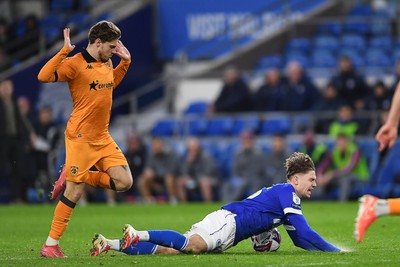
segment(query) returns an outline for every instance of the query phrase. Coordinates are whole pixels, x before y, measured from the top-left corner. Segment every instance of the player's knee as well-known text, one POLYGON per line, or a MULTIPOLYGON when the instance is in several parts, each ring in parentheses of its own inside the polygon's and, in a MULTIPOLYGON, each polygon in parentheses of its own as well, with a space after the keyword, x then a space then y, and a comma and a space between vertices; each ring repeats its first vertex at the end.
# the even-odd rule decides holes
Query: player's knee
POLYGON ((120 187, 120 191, 126 191, 130 189, 132 187, 133 183, 132 177, 127 177, 127 178, 121 181, 120 187))

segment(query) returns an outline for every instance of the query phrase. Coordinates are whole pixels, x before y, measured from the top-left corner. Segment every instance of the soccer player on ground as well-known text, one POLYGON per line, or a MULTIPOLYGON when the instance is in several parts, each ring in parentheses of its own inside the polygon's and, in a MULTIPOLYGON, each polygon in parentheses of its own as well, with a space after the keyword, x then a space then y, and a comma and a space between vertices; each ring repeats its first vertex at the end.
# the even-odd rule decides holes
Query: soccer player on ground
POLYGON ((109 240, 100 234, 96 234, 93 240, 90 255, 97 256, 110 250, 114 250, 133 255, 144 254, 168 254, 189 253, 199 254, 209 252, 221 252, 228 249, 243 240, 283 224, 294 244, 306 250, 333 252, 338 252, 342 250, 327 242, 317 233, 311 229, 302 213, 301 206, 301 198, 311 198, 311 191, 317 186, 314 163, 308 155, 296 152, 285 160, 287 183, 278 184, 268 188, 263 188, 242 201, 230 203, 222 206, 220 210, 210 213, 200 222, 194 224, 190 230, 184 234, 169 230, 136 231, 129 223, 124 227, 122 239, 109 240))
POLYGON ((120 40, 121 32, 112 22, 101 21, 91 27, 88 35, 89 43, 87 47, 72 57, 66 57, 74 48, 70 40, 70 29, 64 29, 64 46, 54 57, 47 62, 38 75, 38 79, 42 82, 48 82, 67 81, 68 83, 73 103, 73 110, 65 130, 66 163, 62 170, 59 178, 55 184, 50 199, 55 199, 64 191, 56 207, 49 235, 40 252, 42 256, 51 258, 58 257, 65 257, 59 246, 59 241, 66 229, 75 206, 84 191, 86 184, 97 187, 108 188, 117 191, 126 191, 132 186, 132 177, 126 159, 109 133, 108 128, 110 118, 112 101, 112 93, 115 88, 122 80, 129 67, 131 60, 130 53, 120 40), (111 58, 114 54, 122 59, 117 67, 113 68, 111 58), (93 165, 100 171, 94 172, 88 171, 93 165))
MULTIPOLYGON (((355 237, 358 242, 362 241, 366 232, 371 224, 380 216, 389 215, 400 215, 400 198, 388 199, 380 199, 371 195, 364 195, 359 199, 360 203, 355 227, 355 237)), ((387 121, 382 126, 376 135, 376 139, 379 143, 379 151, 383 151, 387 147, 392 148, 397 140, 400 115, 400 82, 397 85, 396 91, 393 97, 387 121)))

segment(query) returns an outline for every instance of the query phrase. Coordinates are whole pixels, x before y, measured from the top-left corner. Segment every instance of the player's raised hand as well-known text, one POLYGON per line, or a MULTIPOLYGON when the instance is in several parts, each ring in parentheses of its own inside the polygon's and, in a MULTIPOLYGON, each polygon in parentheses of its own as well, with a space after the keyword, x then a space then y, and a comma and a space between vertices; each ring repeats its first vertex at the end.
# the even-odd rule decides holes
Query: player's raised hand
POLYGON ((116 49, 115 50, 114 54, 121 58, 122 59, 126 60, 130 60, 131 58, 130 52, 129 51, 123 44, 120 40, 118 40, 116 49))
POLYGON ((397 127, 391 125, 387 123, 385 123, 379 130, 375 137, 376 139, 379 143, 379 151, 383 151, 386 147, 392 148, 394 145, 396 141, 397 137, 397 127))
POLYGON ((63 30, 64 40, 64 47, 66 47, 71 51, 75 48, 75 47, 76 46, 71 44, 70 35, 70 28, 66 28, 63 30))

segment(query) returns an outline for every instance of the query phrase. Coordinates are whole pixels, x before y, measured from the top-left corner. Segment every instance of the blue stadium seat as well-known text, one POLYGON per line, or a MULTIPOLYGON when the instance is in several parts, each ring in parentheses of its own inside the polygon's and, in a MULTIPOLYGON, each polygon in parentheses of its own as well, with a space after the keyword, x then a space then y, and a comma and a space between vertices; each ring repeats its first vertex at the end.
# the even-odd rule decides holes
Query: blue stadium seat
POLYGON ((368 23, 366 22, 360 21, 360 19, 348 19, 344 22, 343 29, 343 33, 351 34, 349 33, 362 35, 364 36, 368 34, 370 30, 370 27, 368 23))
POLYGON ((317 34, 319 36, 329 35, 338 36, 341 34, 342 30, 342 24, 338 21, 332 21, 321 24, 319 27, 318 25, 317 34))
POLYGON ((68 25, 71 29, 75 30, 76 33, 80 33, 87 30, 90 26, 91 23, 89 14, 88 14, 85 12, 77 12, 79 13, 75 13, 68 17, 68 25))
POLYGON ((372 16, 374 13, 370 5, 368 4, 359 4, 354 6, 348 11, 347 16, 372 16))
POLYGON ((298 49, 304 51, 309 51, 311 47, 311 43, 310 39, 302 37, 298 37, 298 38, 291 38, 287 44, 287 49, 298 49))
POLYGON ((344 34, 341 39, 341 43, 342 47, 347 48, 351 48, 355 49, 362 50, 366 48, 366 41, 364 37, 360 35, 356 34, 344 34))
POLYGON ((50 10, 54 12, 66 12, 71 11, 74 5, 74 0, 52 0, 50 6, 50 10))
POLYGON ((372 48, 376 48, 390 50, 393 48, 393 41, 391 37, 389 36, 374 36, 376 37, 372 37, 369 41, 369 47, 372 48))
POLYGON ((254 115, 255 116, 247 116, 236 118, 232 129, 232 133, 233 135, 237 135, 241 133, 242 131, 246 129, 250 130, 254 133, 257 133, 259 129, 260 122, 258 116, 254 115))
POLYGON ((273 54, 273 55, 264 56, 257 61, 255 68, 259 70, 263 70, 263 71, 270 68, 282 68, 283 66, 283 60, 281 55, 277 54, 273 54))
POLYGON ((370 31, 371 35, 376 36, 390 36, 391 34, 392 29, 391 28, 391 22, 386 17, 384 18, 374 18, 371 22, 369 28, 370 26, 370 31))
POLYGON ((387 54, 385 50, 377 48, 372 48, 367 50, 365 55, 366 61, 366 65, 369 67, 388 67, 388 68, 393 66, 393 61, 391 57, 387 54))
POLYGON ((333 36, 316 36, 314 40, 314 47, 318 49, 329 49, 331 50, 338 49, 340 45, 339 39, 337 37, 333 36))
POLYGON ((205 135, 208 123, 208 121, 204 118, 195 118, 193 119, 189 119, 186 125, 187 127, 188 134, 192 136, 201 136, 205 135))
POLYGON ((172 136, 174 135, 178 128, 178 122, 176 119, 172 118, 165 118, 156 122, 152 129, 151 130, 151 134, 154 136, 159 136, 163 137, 172 136))
POLYGON ((332 68, 336 67, 337 63, 337 59, 330 50, 322 49, 317 49, 319 50, 314 50, 311 55, 311 67, 318 68, 332 68))
POLYGON ((207 102, 203 101, 193 101, 195 102, 191 102, 184 111, 185 116, 186 115, 191 114, 195 114, 202 115, 206 113, 207 112, 208 104, 207 102))
POLYGON ((262 124, 260 131, 260 134, 268 135, 279 134, 289 134, 291 131, 291 125, 292 123, 289 117, 284 115, 277 115, 275 116, 271 116, 265 119, 265 120, 262 124))
MULTIPOLYGON (((65 16, 61 14, 53 13, 49 13, 49 14, 42 18, 40 22, 40 25, 42 29, 44 29, 50 27, 57 27, 61 29, 65 27, 66 26, 65 21, 65 16)), ((63 31, 61 30, 60 30, 61 32, 63 31)))
POLYGON ((234 122, 233 118, 229 117, 217 117, 209 120, 207 125, 206 134, 206 135, 211 136, 219 136, 230 135, 233 127, 234 122))

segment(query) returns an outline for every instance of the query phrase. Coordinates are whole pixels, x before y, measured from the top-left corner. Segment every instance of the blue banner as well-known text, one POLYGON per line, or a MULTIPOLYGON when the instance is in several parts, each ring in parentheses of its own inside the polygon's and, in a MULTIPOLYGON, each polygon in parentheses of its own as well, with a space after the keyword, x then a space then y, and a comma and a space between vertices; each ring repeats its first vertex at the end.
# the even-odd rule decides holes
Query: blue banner
POLYGON ((190 58, 208 58, 218 56, 229 50, 234 46, 241 45, 274 30, 288 22, 298 18, 311 9, 328 0, 214 0, 158 0, 158 12, 160 57, 164 59, 171 59, 183 52, 190 58))

